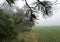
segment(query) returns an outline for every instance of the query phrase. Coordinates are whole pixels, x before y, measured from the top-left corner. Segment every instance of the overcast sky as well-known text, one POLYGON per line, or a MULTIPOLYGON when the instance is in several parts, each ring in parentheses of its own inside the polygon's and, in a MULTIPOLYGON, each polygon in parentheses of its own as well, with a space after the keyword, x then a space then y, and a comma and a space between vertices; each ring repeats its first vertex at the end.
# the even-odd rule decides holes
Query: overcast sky
MULTIPOLYGON (((38 23, 40 23, 35 25, 46 26, 60 26, 60 4, 53 6, 54 8, 53 7, 54 11, 53 15, 54 14, 52 17, 45 19, 40 15, 38 16, 40 16, 38 22, 38 23)), ((24 6, 24 2, 20 0, 18 1, 17 1, 15 5, 20 8, 22 8, 24 6)), ((35 1, 37 0, 27 0, 29 4, 30 4, 35 1)), ((5 0, 0 0, 0 4, 2 4, 4 1, 5 0)), ((52 3, 56 0, 47 0, 52 2, 52 3)), ((60 3, 60 0, 58 0, 57 3, 60 3)), ((40 14, 41 14, 41 13, 40 12, 40 14)))

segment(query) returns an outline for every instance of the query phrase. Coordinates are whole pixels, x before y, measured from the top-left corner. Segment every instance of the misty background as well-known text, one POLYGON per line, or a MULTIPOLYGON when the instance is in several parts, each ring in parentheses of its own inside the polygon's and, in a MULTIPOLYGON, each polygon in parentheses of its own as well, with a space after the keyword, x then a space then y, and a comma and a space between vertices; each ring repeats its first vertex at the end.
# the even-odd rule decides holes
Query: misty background
MULTIPOLYGON (((40 19, 35 21, 38 23, 34 23, 37 25, 44 26, 60 26, 60 4, 56 4, 58 5, 53 5, 53 16, 46 19, 42 17, 41 13, 39 13, 39 17, 37 18, 40 19)), ((16 0, 15 2, 15 6, 13 3, 11 8, 6 1, 7 0, 0 0, 0 7, 3 7, 1 8, 5 10, 3 11, 10 13, 17 12, 16 8, 22 9, 25 4, 25 2, 20 0, 16 0)), ((37 0, 27 0, 29 5, 32 5, 30 4, 36 1, 37 0)), ((56 1, 57 0, 47 0, 49 1, 53 2, 52 3, 56 1)), ((60 1, 58 0, 57 1, 57 3, 60 3, 60 1)), ((40 0, 42 1, 44 0, 40 0)))

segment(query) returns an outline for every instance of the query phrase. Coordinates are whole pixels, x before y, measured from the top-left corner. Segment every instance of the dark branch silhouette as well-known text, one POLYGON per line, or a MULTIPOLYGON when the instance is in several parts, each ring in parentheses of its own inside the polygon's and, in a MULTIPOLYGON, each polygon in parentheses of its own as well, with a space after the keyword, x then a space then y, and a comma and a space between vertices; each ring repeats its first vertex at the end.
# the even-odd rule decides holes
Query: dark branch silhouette
MULTIPOLYGON (((36 2, 32 5, 36 5, 34 7, 30 7, 30 6, 27 2, 27 0, 25 0, 25 3, 27 7, 26 14, 30 14, 30 18, 32 22, 33 20, 31 19, 35 17, 32 16, 32 14, 36 17, 35 14, 36 13, 37 13, 36 9, 37 7, 39 12, 40 11, 44 14, 42 14, 45 19, 46 16, 50 16, 48 17, 52 16, 52 11, 53 13, 52 8, 52 6, 58 4, 60 4, 60 3, 56 3, 57 1, 57 0, 53 3, 49 1, 44 1, 46 0, 43 1, 37 0, 37 2, 36 2)), ((15 0, 6 0, 8 3, 9 4, 11 5, 12 2, 13 4, 15 0)), ((36 19, 36 18, 35 18, 35 19, 36 19)))
MULTIPOLYGON (((25 0, 25 3, 27 8, 25 8, 26 10, 25 10, 26 12, 25 12, 25 15, 27 15, 29 17, 29 20, 30 22, 34 22, 34 19, 37 19, 37 16, 35 14, 38 13, 38 11, 41 11, 42 12, 42 15, 43 17, 46 18, 46 17, 51 17, 53 15, 53 12, 52 9, 53 7, 51 6, 56 5, 60 3, 56 3, 57 2, 57 0, 53 3, 49 1, 45 1, 45 0, 44 1, 37 0, 37 2, 33 3, 33 5, 36 5, 34 7, 31 7, 28 3, 27 0, 25 0), (35 18, 33 19, 33 18, 35 18), (37 10, 37 11, 36 11, 37 10)), ((14 0, 6 0, 8 2, 8 4, 10 4, 11 5, 11 3, 14 3, 14 0)))
POLYGON ((14 3, 14 0, 6 0, 11 7, 11 3, 14 3))
POLYGON ((26 3, 26 7, 27 5, 29 10, 27 12, 28 15, 30 11, 31 14, 30 21, 31 22, 32 22, 34 17, 36 20, 36 17, 33 13, 36 11, 33 11, 32 7, 29 6, 26 0, 25 1, 26 3))

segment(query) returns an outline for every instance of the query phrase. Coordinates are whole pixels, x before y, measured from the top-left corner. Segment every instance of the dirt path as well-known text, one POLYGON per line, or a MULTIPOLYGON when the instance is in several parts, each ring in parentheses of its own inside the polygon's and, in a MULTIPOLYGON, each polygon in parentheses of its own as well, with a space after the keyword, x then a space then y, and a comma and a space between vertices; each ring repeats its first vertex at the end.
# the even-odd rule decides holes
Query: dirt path
POLYGON ((37 37, 36 33, 32 32, 22 32, 24 33, 20 33, 18 37, 18 39, 22 40, 20 41, 23 42, 38 42, 38 35, 37 37))

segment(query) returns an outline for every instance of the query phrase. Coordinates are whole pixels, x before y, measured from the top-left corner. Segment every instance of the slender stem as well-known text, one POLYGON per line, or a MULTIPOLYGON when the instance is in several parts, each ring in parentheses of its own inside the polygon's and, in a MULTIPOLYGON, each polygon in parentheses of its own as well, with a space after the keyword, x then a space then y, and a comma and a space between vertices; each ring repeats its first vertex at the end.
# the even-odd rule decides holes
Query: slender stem
POLYGON ((37 2, 41 2, 38 0, 37 0, 37 2))
POLYGON ((31 8, 27 2, 26 0, 25 0, 26 4, 30 10, 32 14, 32 9, 31 8))
POLYGON ((26 0, 25 1, 27 6, 31 9, 31 8, 27 2, 26 0))

